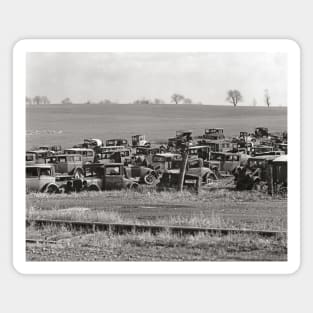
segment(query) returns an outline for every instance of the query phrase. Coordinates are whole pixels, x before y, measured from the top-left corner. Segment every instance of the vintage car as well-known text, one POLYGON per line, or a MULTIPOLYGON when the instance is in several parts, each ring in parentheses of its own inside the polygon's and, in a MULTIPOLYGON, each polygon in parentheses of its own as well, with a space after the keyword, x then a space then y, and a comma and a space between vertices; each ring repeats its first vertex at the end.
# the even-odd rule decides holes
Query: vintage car
POLYGON ((128 145, 128 141, 126 139, 122 139, 118 138, 120 139, 112 139, 106 140, 106 146, 120 146, 127 147, 128 145))
POLYGON ((53 145, 51 146, 45 145, 42 146, 41 147, 40 145, 39 150, 51 151, 56 153, 60 153, 62 150, 62 149, 61 145, 53 145))
POLYGON ((210 153, 210 147, 202 145, 196 145, 194 146, 189 146, 187 150, 188 150, 188 155, 192 157, 192 156, 196 156, 205 160, 209 159, 210 153))
POLYGON ((145 135, 135 135, 133 136, 132 137, 132 146, 135 147, 142 147, 147 146, 145 147, 150 147, 150 143, 146 140, 145 135))
POLYGON ((148 167, 142 166, 130 165, 125 167, 126 178, 132 178, 141 183, 149 185, 153 185, 156 181, 157 180, 159 175, 158 172, 148 167))
POLYGON ((271 152, 275 149, 274 148, 273 146, 265 145, 253 145, 255 146, 251 147, 250 155, 253 156, 260 156, 264 155, 269 152, 271 152))
POLYGON ((209 147, 210 151, 215 152, 226 152, 233 149, 234 144, 235 145, 232 141, 228 140, 220 139, 219 140, 205 139, 201 138, 203 139, 199 139, 198 142, 199 145, 203 145, 209 147))
POLYGON ((124 148, 116 151, 106 152, 100 152, 96 154, 95 159, 95 163, 100 163, 104 164, 111 163, 122 163, 125 165, 127 165, 131 163, 131 150, 128 148, 124 148))
POLYGON ((210 156, 210 160, 205 162, 204 164, 215 172, 217 176, 222 176, 225 174, 232 174, 235 169, 240 165, 244 165, 246 161, 247 161, 249 156, 244 154, 239 153, 219 152, 211 152, 210 156))
POLYGON ((54 152, 53 152, 49 150, 44 150, 40 149, 42 150, 34 150, 26 151, 26 165, 37 164, 44 164, 47 157, 54 155, 54 152))
POLYGON ((160 153, 160 148, 142 147, 137 147, 135 153, 132 158, 132 164, 136 165, 149 166, 151 165, 153 156, 158 153, 160 153))
MULTIPOLYGON (((214 180, 217 180, 217 177, 215 173, 208 167, 204 166, 204 164, 203 159, 199 158, 196 155, 195 157, 191 157, 187 160, 186 169, 186 174, 188 175, 192 175, 199 176, 201 179, 201 183, 203 184, 207 184, 214 180)), ((171 168, 166 169, 166 173, 180 173, 180 172, 182 165, 183 160, 181 159, 174 159, 171 164, 171 168)))
POLYGON ((205 139, 216 140, 220 140, 225 139, 224 132, 223 128, 211 128, 209 129, 205 129, 204 135, 202 137, 205 139))
MULTIPOLYGON (((169 172, 163 174, 159 182, 156 187, 158 192, 159 191, 173 191, 178 189, 179 188, 179 184, 180 174, 175 172, 169 172)), ((197 175, 187 174, 184 176, 183 189, 191 191, 199 191, 199 190, 201 183, 201 177, 197 175)))
POLYGON ((84 179, 75 179, 72 185, 74 191, 84 191, 82 190, 91 191, 113 190, 130 189, 135 189, 138 187, 138 183, 134 179, 128 178, 125 169, 124 165, 120 163, 116 163, 104 164, 95 163, 93 164, 88 164, 84 166, 84 179))
POLYGON ((170 138, 168 140, 168 149, 180 149, 182 146, 192 142, 192 131, 190 130, 179 130, 177 131, 176 132, 176 137, 170 138))
POLYGON ((26 166, 26 192, 40 192, 55 193, 59 192, 59 188, 56 181, 55 173, 53 165, 43 164, 39 164, 33 165, 26 166))
POLYGON ((69 154, 74 155, 72 154, 77 154, 82 156, 82 160, 83 164, 93 163, 95 159, 95 152, 93 149, 83 148, 69 148, 71 149, 66 149, 64 150, 64 154, 69 154))
POLYGON ((81 144, 74 145, 73 148, 83 148, 95 150, 97 153, 98 149, 102 146, 102 140, 100 139, 92 138, 90 139, 84 139, 83 143, 81 144))
POLYGON ((152 156, 151 168, 153 168, 158 174, 163 173, 168 170, 172 168, 172 163, 174 160, 181 159, 181 154, 173 153, 168 153, 158 153, 152 156))
POLYGON ((288 169, 288 157, 287 155, 283 155, 273 160, 272 164, 273 170, 272 176, 273 182, 273 192, 278 194, 287 195, 288 177, 287 173, 288 169))
POLYGON ((83 177, 83 164, 82 155, 76 154, 61 154, 59 155, 55 155, 51 157, 49 157, 45 159, 45 163, 54 165, 55 169, 55 171, 57 174, 66 174, 74 176, 76 178, 83 177))
POLYGON ((269 166, 278 156, 261 156, 253 157, 249 158, 245 166, 239 166, 234 172, 236 187, 239 190, 252 190, 250 189, 266 190, 268 182, 269 176, 269 166))
POLYGON ((256 138, 264 137, 268 137, 269 135, 268 128, 264 127, 259 127, 255 128, 255 133, 254 133, 256 138))

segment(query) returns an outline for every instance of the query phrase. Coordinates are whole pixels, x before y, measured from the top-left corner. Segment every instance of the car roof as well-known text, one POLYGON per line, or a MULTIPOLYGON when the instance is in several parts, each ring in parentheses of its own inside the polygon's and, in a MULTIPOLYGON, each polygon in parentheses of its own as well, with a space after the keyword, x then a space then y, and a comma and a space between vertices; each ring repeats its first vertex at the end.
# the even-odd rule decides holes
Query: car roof
POLYGON ((73 154, 56 154, 47 158, 65 157, 75 156, 76 157, 81 155, 73 154))
POLYGON ((249 158, 249 160, 251 159, 264 160, 264 159, 268 160, 272 160, 277 158, 279 156, 275 155, 260 155, 262 156, 257 156, 249 158))
POLYGON ((25 152, 27 153, 47 153, 48 151, 44 149, 39 149, 37 150, 29 150, 25 152))
POLYGON ((288 155, 282 155, 278 157, 274 160, 272 161, 275 162, 288 162, 288 155))
POLYGON ((34 165, 26 165, 26 168, 52 168, 53 166, 54 165, 46 164, 36 164, 34 165))
POLYGON ((95 151, 93 149, 85 148, 69 148, 64 150, 65 151, 72 151, 70 150, 75 151, 95 151))
POLYGON ((176 153, 172 153, 168 152, 166 153, 158 153, 154 155, 156 156, 169 157, 180 156, 180 154, 176 153))

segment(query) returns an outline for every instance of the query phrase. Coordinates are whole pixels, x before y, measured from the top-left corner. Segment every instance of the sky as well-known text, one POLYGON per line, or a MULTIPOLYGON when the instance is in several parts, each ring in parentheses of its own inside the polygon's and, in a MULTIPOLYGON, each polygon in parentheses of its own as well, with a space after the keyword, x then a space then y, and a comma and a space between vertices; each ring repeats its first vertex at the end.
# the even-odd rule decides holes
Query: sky
POLYGON ((264 95, 264 90, 268 89, 271 99, 271 106, 287 106, 287 55, 280 53, 187 53, 182 52, 177 53, 64 53, 27 53, 26 90, 27 96, 32 97, 39 95, 48 97, 52 103, 59 103, 68 96, 73 102, 83 103, 89 101, 96 102, 106 99, 123 103, 129 103, 141 98, 149 99, 160 98, 169 104, 172 93, 179 93, 197 103, 216 105, 230 105, 226 100, 228 90, 233 89, 239 90, 243 97, 243 102, 238 105, 251 105, 255 102, 257 106, 265 106, 264 95))

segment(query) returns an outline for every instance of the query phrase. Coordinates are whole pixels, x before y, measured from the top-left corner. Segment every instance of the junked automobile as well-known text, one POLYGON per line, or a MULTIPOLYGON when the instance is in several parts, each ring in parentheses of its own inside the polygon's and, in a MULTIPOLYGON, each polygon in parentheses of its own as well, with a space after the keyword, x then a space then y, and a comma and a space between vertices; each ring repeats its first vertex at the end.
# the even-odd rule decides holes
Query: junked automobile
POLYGON ((153 156, 158 153, 160 153, 160 148, 142 147, 137 147, 136 150, 135 154, 133 155, 132 162, 135 165, 150 166, 152 163, 153 156))
POLYGON ((106 146, 120 146, 127 147, 128 145, 128 140, 119 138, 117 139, 112 139, 106 140, 106 146))
POLYGON ((142 147, 147 146, 145 147, 150 147, 150 143, 146 140, 145 135, 135 135, 133 136, 132 137, 132 146, 135 147, 142 147))
POLYGON ((84 179, 75 179, 73 182, 73 190, 78 191, 84 191, 82 190, 91 191, 113 190, 130 189, 134 189, 138 187, 138 183, 134 179, 128 178, 125 169, 124 165, 120 163, 111 163, 107 164, 89 164, 84 166, 84 179))
POLYGON ((59 191, 59 188, 56 181, 55 171, 53 165, 43 164, 39 164, 33 165, 26 166, 26 192, 40 192, 55 193, 59 191))
POLYGON ((210 168, 215 172, 217 176, 221 177, 226 175, 227 176, 233 173, 233 172, 238 166, 243 165, 244 165, 246 161, 247 161, 249 156, 239 153, 232 153, 226 152, 228 153, 216 152, 211 152, 210 156, 210 160, 204 163, 204 164, 210 168))
POLYGON ((33 150, 29 151, 26 151, 26 165, 37 164, 44 164, 47 157, 54 155, 54 154, 52 151, 48 150, 33 150))
POLYGON ((209 129, 205 129, 204 135, 202 136, 204 139, 219 140, 225 139, 224 131, 223 128, 207 128, 209 129))
POLYGON ((45 161, 48 164, 54 165, 55 171, 58 174, 56 175, 60 174, 62 175, 67 174, 72 176, 76 178, 84 176, 83 175, 83 164, 82 155, 76 154, 59 154, 61 155, 57 155, 50 157, 46 158, 45 161))
POLYGON ((69 148, 71 149, 66 149, 64 150, 64 154, 72 154, 70 155, 77 154, 82 156, 82 158, 83 164, 92 163, 94 162, 95 158, 95 152, 93 149, 83 148, 69 148))

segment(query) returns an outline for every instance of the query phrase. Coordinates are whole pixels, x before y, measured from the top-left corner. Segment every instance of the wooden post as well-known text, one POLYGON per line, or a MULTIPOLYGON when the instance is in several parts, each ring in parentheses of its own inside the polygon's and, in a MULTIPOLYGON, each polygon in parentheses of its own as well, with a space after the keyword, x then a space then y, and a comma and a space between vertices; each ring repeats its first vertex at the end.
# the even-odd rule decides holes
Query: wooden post
POLYGON ((273 174, 273 166, 274 165, 270 164, 268 166, 268 194, 273 195, 274 191, 273 174))
POLYGON ((178 187, 178 191, 182 192, 183 190, 183 186, 185 174, 187 166, 188 158, 188 151, 186 148, 186 150, 182 152, 182 161, 180 169, 179 183, 178 187))

